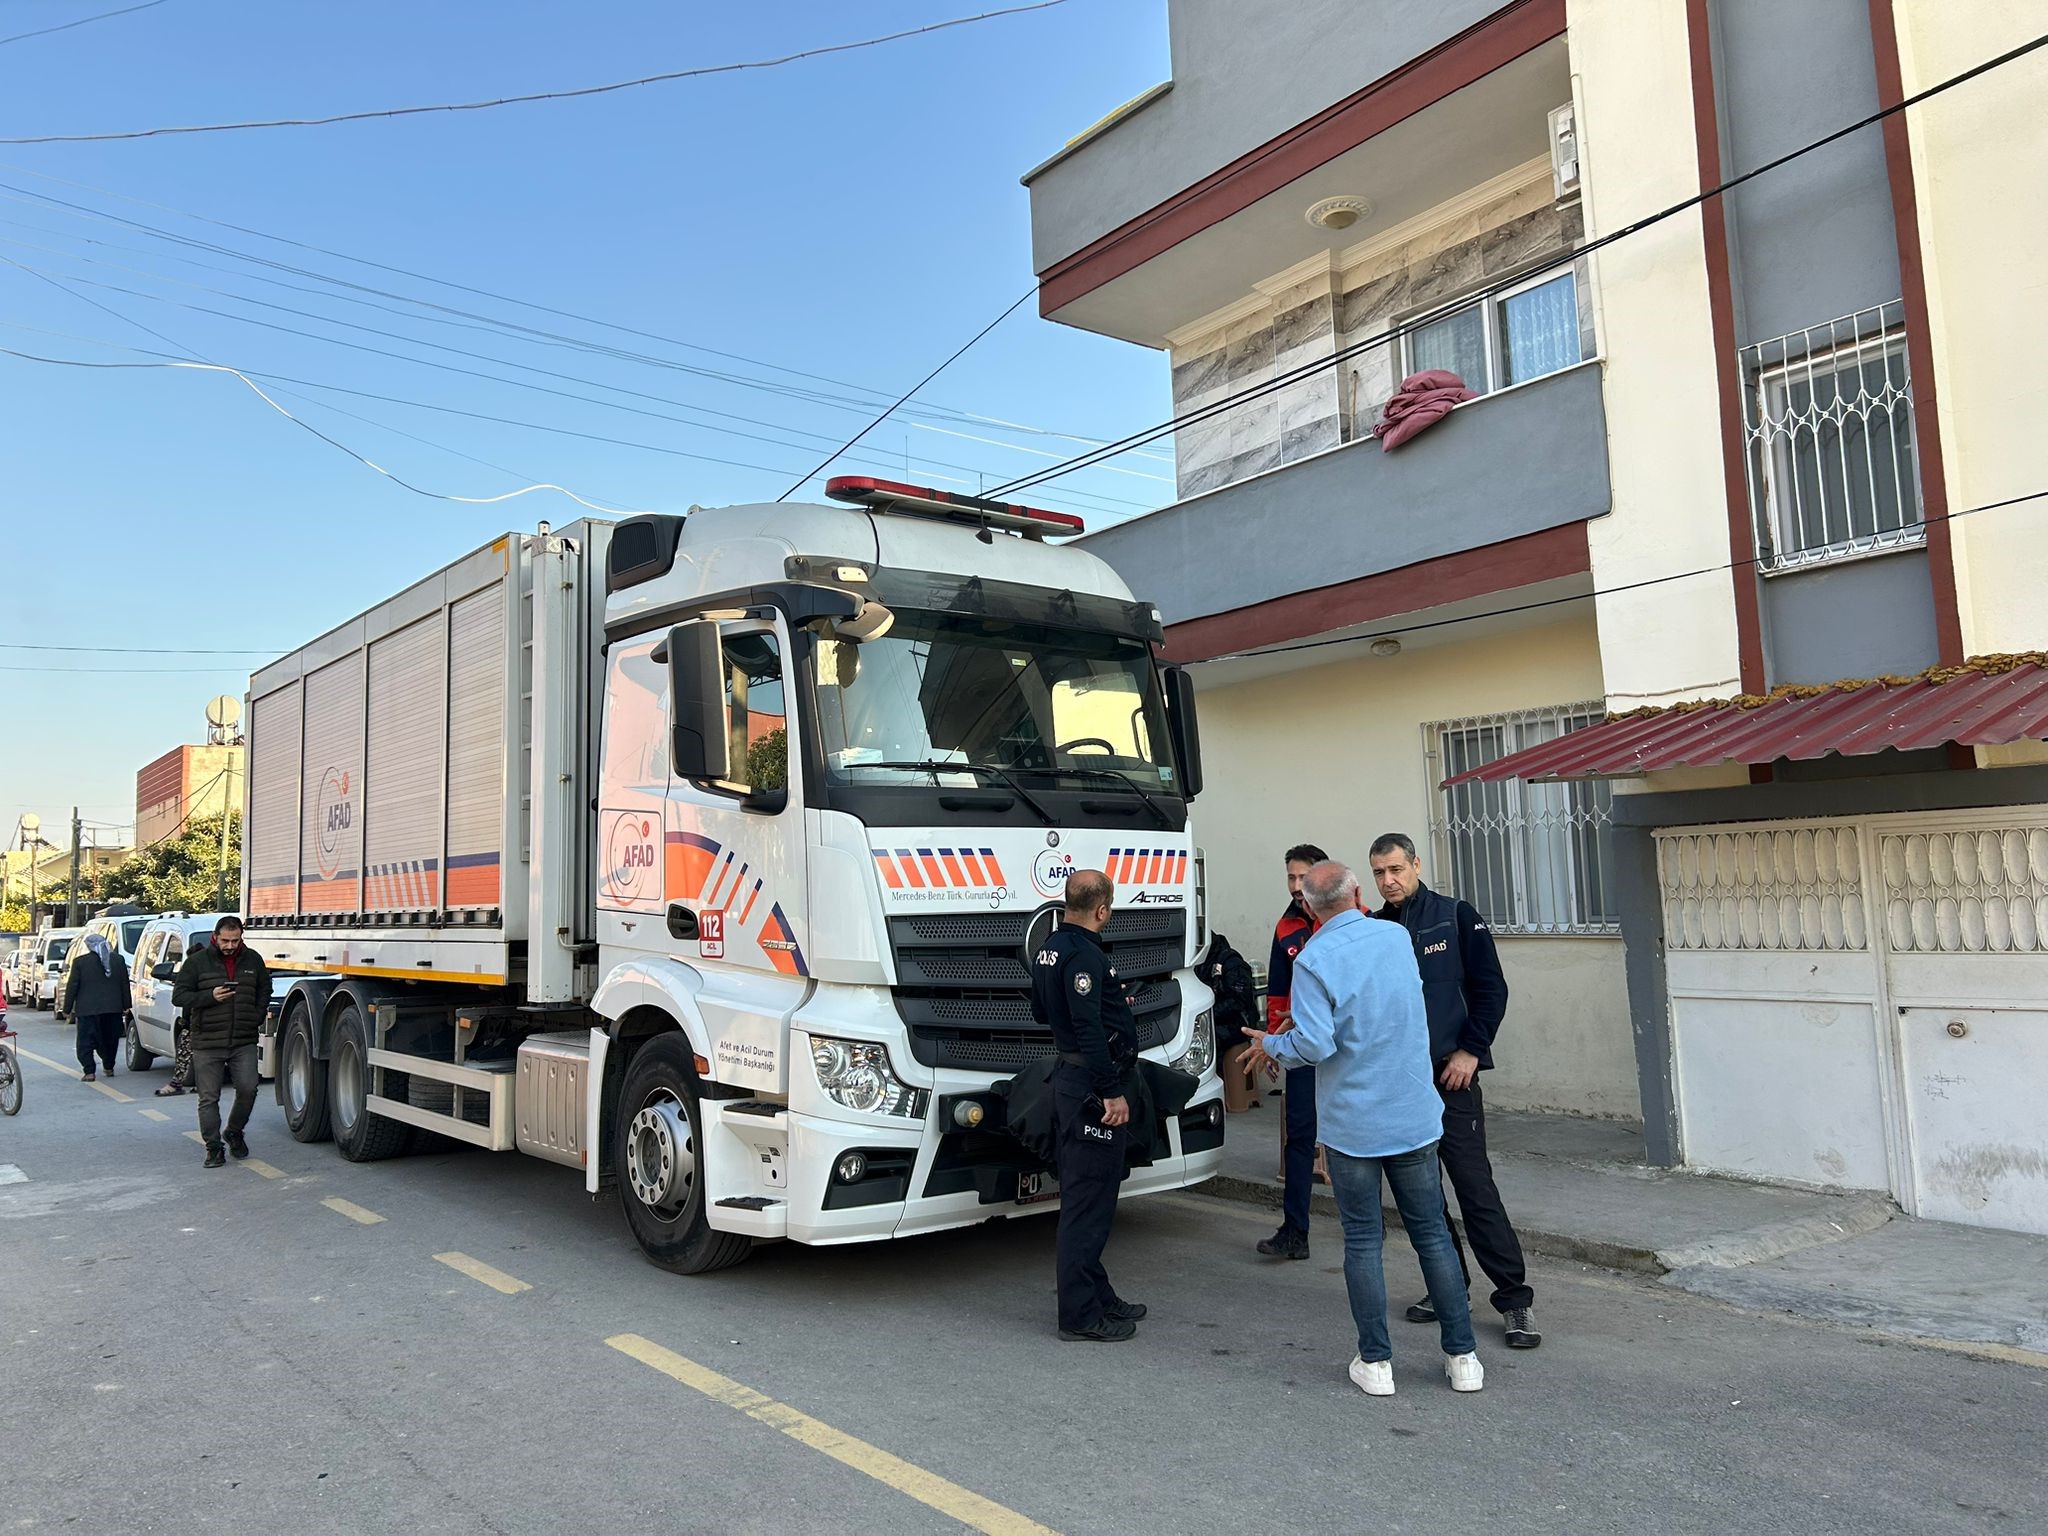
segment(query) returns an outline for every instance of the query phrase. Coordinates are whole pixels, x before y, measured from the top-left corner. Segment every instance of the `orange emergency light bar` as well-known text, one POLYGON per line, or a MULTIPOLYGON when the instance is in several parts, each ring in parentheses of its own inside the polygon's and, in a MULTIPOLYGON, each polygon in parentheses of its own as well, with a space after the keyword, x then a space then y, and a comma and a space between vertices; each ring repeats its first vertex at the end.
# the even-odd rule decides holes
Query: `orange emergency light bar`
POLYGON ((1078 534, 1085 531, 1084 521, 1076 515, 864 476, 838 476, 828 481, 825 490, 829 498, 883 512, 896 512, 943 518, 985 527, 1003 528, 1037 540, 1055 534, 1078 534))

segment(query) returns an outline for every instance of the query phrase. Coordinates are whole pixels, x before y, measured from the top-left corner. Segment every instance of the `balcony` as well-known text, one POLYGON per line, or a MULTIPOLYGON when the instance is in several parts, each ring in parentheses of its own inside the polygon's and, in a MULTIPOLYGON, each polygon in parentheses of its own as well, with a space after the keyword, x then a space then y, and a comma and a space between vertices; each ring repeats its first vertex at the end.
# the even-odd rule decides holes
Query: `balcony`
POLYGON ((1585 591, 1589 564, 1583 524, 1610 506, 1600 363, 1594 360, 1472 400, 1391 454, 1367 437, 1237 481, 1083 539, 1164 615, 1175 660, 1192 660, 1463 604, 1484 607, 1500 593, 1540 587, 1544 596, 1585 591))
POLYGON ((1375 6, 1370 25, 1354 25, 1341 7, 1271 6, 1253 28, 1236 0, 1170 0, 1173 79, 1126 104, 1027 175, 1042 315, 1149 347, 1241 300, 1269 274, 1388 235, 1447 200, 1550 153, 1549 112, 1572 98, 1563 0, 1446 0, 1429 6, 1375 6), (1331 196, 1354 197, 1366 206, 1351 221, 1323 226, 1304 219, 1304 211, 1331 196))

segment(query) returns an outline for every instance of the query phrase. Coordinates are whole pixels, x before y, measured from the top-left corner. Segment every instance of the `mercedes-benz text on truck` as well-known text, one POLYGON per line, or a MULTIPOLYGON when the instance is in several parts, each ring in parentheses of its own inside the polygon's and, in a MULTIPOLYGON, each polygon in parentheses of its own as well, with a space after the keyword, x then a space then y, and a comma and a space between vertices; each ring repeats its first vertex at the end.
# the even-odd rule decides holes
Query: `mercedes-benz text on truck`
POLYGON ((264 1050, 291 1133, 361 1162, 437 1136, 577 1167, 591 1193, 615 1189, 638 1244, 657 1265, 693 1273, 735 1262, 764 1238, 835 1244, 927 1232, 1057 1205, 1055 1181, 1003 1130, 996 1084, 1051 1048, 1030 1014, 1027 959, 1058 920, 1068 871, 1099 866, 1116 882, 1116 910, 1103 937, 1131 997, 1144 1053, 1198 1075, 1199 1091, 1162 1129, 1168 1154, 1130 1175, 1129 1195, 1189 1186, 1216 1171, 1224 1132, 1209 997, 1189 967, 1202 941, 1201 865, 1188 820, 1201 769, 1190 679, 1159 659, 1159 615, 1084 547, 1052 541, 1081 530, 1064 515, 861 478, 827 487, 844 506, 749 505, 504 535, 255 674, 251 681, 245 909, 251 942, 292 981, 264 1050))

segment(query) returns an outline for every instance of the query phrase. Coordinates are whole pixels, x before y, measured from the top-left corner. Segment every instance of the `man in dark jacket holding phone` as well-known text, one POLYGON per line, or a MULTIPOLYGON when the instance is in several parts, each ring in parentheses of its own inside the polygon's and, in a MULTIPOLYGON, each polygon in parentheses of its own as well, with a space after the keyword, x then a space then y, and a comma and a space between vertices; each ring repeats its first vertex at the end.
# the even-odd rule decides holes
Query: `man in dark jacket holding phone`
MULTIPOLYGON (((1508 990, 1490 929, 1472 905, 1434 892, 1422 883, 1417 846, 1407 834, 1386 833, 1370 849, 1371 871, 1384 904, 1374 916, 1402 924, 1409 934, 1421 974, 1437 1087, 1445 1108, 1439 1158, 1458 1198, 1467 1240, 1493 1285, 1492 1304, 1502 1316, 1510 1348, 1534 1348, 1540 1344, 1522 1250, 1495 1183, 1485 1145, 1484 1108, 1477 1074, 1492 1067, 1491 1046, 1505 1014, 1508 990)), ((1426 1297, 1406 1310, 1410 1322, 1435 1322, 1437 1313, 1426 1297)), ((1457 1255, 1470 1285, 1462 1242, 1457 1255)))
POLYGON ((198 1097, 199 1128, 206 1148, 205 1167, 220 1167, 225 1161, 219 1103, 224 1077, 232 1077, 236 1096, 225 1132, 226 1149, 239 1159, 250 1155, 243 1131, 254 1107, 258 1082, 258 1043, 271 996, 271 981, 261 956, 244 944, 242 920, 230 914, 217 921, 212 944, 193 948, 179 968, 173 986, 173 1006, 190 1010, 192 1054, 198 1097))

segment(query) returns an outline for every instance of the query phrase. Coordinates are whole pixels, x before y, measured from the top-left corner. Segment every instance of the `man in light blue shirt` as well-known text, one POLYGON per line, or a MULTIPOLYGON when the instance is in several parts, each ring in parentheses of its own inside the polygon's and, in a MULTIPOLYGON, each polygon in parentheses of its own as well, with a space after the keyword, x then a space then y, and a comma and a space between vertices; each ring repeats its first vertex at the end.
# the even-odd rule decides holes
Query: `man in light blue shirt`
POLYGON ((1320 1131, 1345 1237, 1345 1277, 1359 1342, 1349 1377, 1369 1396, 1394 1394, 1384 1269, 1381 1176, 1385 1174, 1436 1308, 1449 1383, 1458 1391, 1479 1391, 1483 1385, 1465 1290, 1445 1211, 1437 1155, 1443 1108, 1434 1084, 1427 1019, 1416 958, 1403 930, 1372 920, 1360 907, 1360 882, 1347 866, 1330 860, 1314 866, 1302 880, 1302 897, 1321 926, 1295 959, 1290 1002, 1294 1024, 1283 1032, 1249 1035, 1253 1053, 1282 1068, 1314 1066, 1320 1131))

